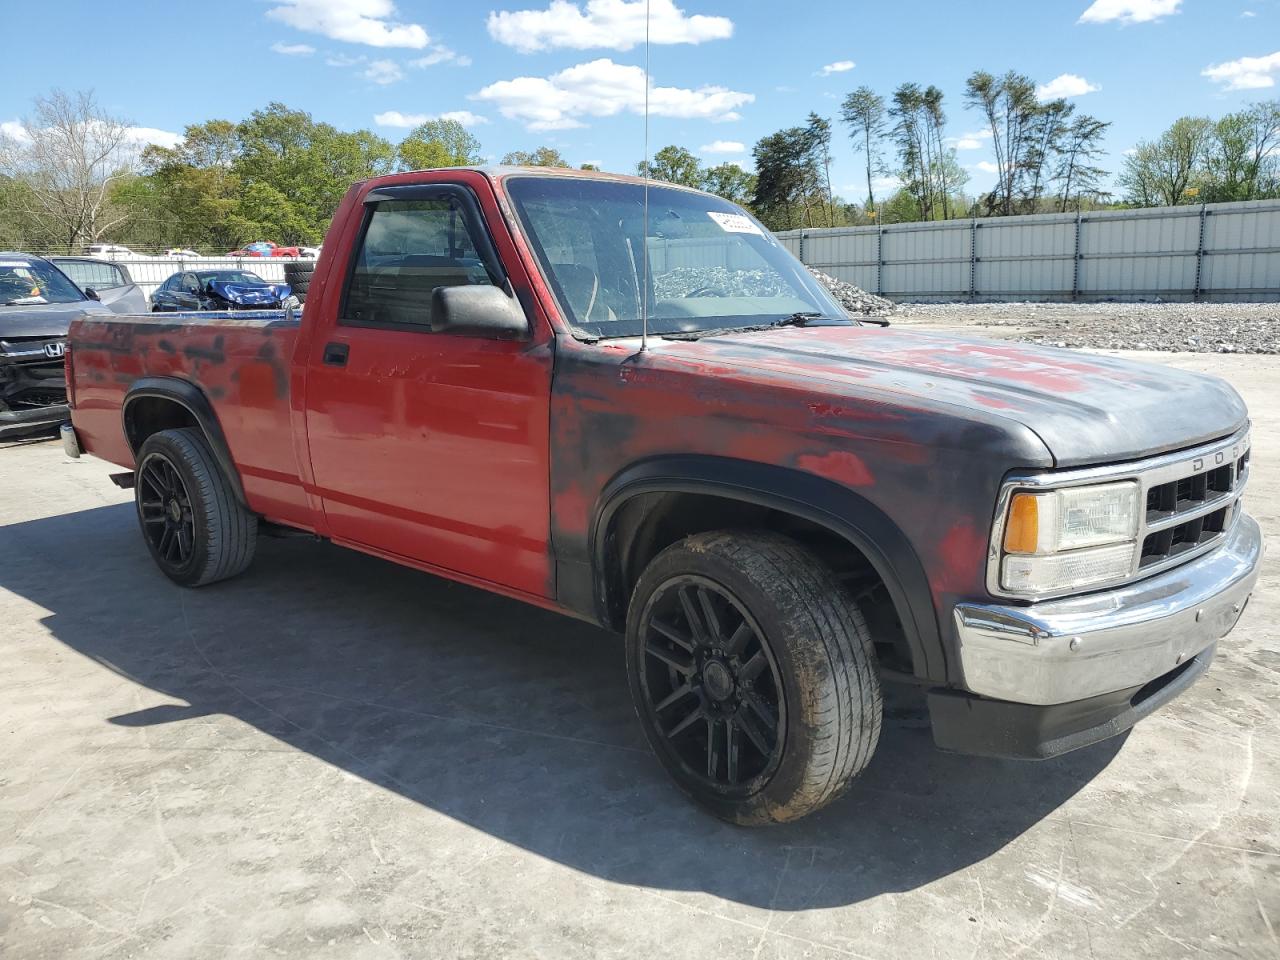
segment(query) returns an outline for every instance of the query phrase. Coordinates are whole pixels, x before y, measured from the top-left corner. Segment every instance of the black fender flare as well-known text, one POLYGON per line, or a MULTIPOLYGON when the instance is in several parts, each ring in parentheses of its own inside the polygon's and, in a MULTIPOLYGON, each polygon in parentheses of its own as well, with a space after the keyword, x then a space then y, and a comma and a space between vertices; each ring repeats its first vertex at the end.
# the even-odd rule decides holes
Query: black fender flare
POLYGON ((651 458, 626 467, 605 485, 597 502, 589 533, 589 546, 600 622, 608 623, 611 606, 609 567, 610 529, 618 510, 633 497, 650 493, 696 493, 734 499, 788 513, 824 527, 859 549, 883 580, 900 619, 911 652, 916 677, 934 682, 946 683, 947 661, 928 578, 916 551, 900 528, 879 508, 850 489, 820 477, 789 468, 713 456, 682 455, 651 458))
POLYGON ((188 411, 201 429, 219 467, 228 480, 238 501, 247 508, 248 506, 240 476, 213 406, 201 388, 189 381, 174 377, 145 377, 134 382, 126 393, 121 409, 122 425, 126 439, 135 458, 145 438, 138 436, 130 414, 130 407, 136 401, 143 398, 163 399, 177 404, 188 411))

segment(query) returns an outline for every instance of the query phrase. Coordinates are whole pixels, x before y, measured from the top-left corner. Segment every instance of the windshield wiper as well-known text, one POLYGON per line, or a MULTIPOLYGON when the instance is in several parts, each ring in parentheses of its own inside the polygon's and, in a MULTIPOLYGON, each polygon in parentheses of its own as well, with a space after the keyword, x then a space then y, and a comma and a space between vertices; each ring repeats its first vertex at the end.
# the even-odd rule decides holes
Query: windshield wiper
POLYGON ((850 322, 845 319, 830 317, 818 312, 800 311, 767 323, 692 331, 677 332, 663 335, 662 340, 694 341, 707 337, 721 336, 744 333, 765 331, 788 326, 804 327, 815 321, 825 321, 820 325, 836 325, 850 322))

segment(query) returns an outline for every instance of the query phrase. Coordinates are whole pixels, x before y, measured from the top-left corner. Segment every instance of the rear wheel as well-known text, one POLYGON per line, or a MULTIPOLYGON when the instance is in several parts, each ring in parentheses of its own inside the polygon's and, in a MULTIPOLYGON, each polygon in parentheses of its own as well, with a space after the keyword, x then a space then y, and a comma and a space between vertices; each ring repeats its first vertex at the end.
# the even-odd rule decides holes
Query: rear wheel
POLYGON ((627 634, 627 663, 632 692, 645 734, 661 762, 683 790, 724 819, 744 825, 789 821, 813 812, 836 798, 868 763, 878 741, 882 708, 871 639, 861 614, 843 586, 817 557, 788 538, 762 533, 713 532, 688 538, 662 551, 642 574, 631 601, 627 634))
POLYGON ((256 544, 257 518, 239 502, 229 481, 219 468, 202 434, 191 427, 161 431, 148 437, 139 451, 135 473, 135 501, 143 537, 154 560, 167 577, 184 586, 201 586, 234 576, 250 566, 256 544))

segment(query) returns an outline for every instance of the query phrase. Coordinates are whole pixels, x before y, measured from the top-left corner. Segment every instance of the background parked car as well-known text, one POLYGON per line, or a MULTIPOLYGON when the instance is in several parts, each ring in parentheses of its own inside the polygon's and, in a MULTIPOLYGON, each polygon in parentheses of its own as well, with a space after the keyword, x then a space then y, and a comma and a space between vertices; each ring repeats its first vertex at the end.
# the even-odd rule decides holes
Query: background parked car
POLYGON ((199 253, 193 250, 185 248, 170 248, 165 251, 165 256, 170 257, 174 257, 186 259, 197 259, 201 257, 199 253))
POLYGON ((148 312, 148 300, 141 288, 135 283, 124 265, 104 260, 85 257, 50 257, 49 259, 88 296, 99 301, 117 314, 135 314, 148 312))
POLYGON ((239 257, 303 257, 302 248, 295 246, 284 247, 268 241, 259 241, 244 245, 241 249, 230 252, 226 256, 239 257))
POLYGON ((253 309, 275 309, 284 307, 292 298, 289 284, 271 283, 248 271, 229 269, 189 271, 172 274, 151 296, 152 311, 156 312, 179 311, 253 309))
POLYGON ((134 257, 139 256, 126 246, 115 244, 90 244, 83 248, 83 255, 94 257, 104 257, 110 259, 134 257))
POLYGON ((40 257, 16 253, 0 253, 0 439, 52 428, 67 419, 64 366, 65 338, 71 321, 85 313, 109 314, 109 310, 90 298, 52 263, 40 257))

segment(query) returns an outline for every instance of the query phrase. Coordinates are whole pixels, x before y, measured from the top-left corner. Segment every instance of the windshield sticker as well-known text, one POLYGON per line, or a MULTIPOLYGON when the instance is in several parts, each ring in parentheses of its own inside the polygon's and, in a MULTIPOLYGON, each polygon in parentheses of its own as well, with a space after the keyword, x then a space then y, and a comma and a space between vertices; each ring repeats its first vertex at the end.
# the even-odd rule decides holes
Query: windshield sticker
POLYGON ((762 236, 763 232, 758 226, 745 215, 712 211, 708 211, 707 215, 726 232, 751 234, 762 236))

